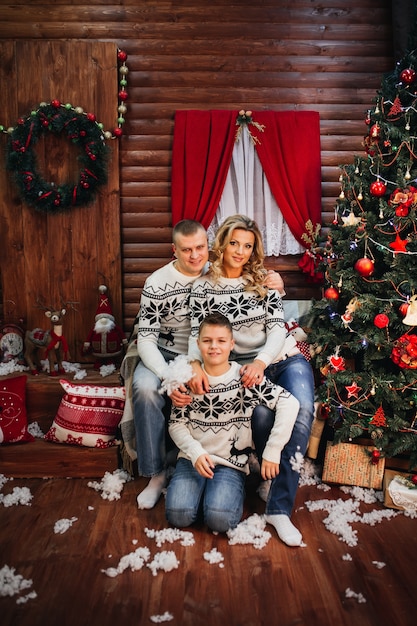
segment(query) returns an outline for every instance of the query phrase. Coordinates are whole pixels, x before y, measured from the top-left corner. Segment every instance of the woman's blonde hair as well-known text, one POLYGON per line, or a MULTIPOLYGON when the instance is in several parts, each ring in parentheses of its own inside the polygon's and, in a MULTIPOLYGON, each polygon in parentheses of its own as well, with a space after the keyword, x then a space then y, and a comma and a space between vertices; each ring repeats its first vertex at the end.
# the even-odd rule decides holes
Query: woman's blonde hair
POLYGON ((264 285, 264 281, 267 273, 263 263, 265 257, 263 244, 261 234, 256 222, 244 215, 237 214, 227 217, 218 229, 212 247, 212 251, 214 259, 211 265, 210 274, 216 282, 224 275, 223 262, 223 252, 232 239, 233 230, 240 229, 254 234, 254 247, 250 258, 243 268, 242 275, 246 283, 245 290, 249 291, 253 291, 262 297, 266 295, 267 289, 264 285))

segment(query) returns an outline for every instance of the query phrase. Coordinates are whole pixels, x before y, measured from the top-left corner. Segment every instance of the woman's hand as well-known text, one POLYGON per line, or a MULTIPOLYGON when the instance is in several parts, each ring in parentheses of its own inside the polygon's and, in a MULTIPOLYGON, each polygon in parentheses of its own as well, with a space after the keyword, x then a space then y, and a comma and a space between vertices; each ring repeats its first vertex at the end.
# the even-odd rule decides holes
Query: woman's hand
POLYGON ((253 363, 242 366, 240 370, 241 380, 244 387, 251 387, 261 383, 264 377, 265 364, 260 360, 255 360, 253 363))
POLYGON ((279 294, 283 296, 285 295, 284 282, 280 274, 272 270, 269 270, 265 279, 264 284, 270 289, 276 290, 279 294))
POLYGON ((207 478, 213 478, 214 474, 213 470, 215 466, 211 458, 208 454, 202 454, 197 460, 195 464, 195 468, 202 477, 207 478))
POLYGON ((201 395, 209 391, 209 386, 208 379, 207 375, 202 368, 201 363, 198 361, 191 362, 193 373, 192 378, 188 381, 188 385, 191 391, 196 394, 201 395))
POLYGON ((261 476, 263 480, 266 480, 275 478, 279 473, 279 464, 268 461, 266 459, 262 459, 261 468, 261 476))

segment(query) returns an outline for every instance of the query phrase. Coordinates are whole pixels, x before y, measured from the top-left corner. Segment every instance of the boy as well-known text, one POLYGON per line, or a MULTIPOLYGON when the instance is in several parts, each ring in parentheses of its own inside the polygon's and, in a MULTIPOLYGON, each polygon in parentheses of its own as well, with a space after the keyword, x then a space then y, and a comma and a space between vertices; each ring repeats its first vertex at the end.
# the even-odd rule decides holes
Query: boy
POLYGON ((265 478, 273 478, 278 474, 281 451, 289 439, 298 413, 299 403, 290 393, 264 378, 258 386, 247 388, 243 387, 239 372, 241 367, 236 361, 229 362, 229 356, 234 344, 231 324, 227 318, 218 312, 205 317, 199 328, 198 343, 210 388, 209 392, 203 395, 192 394, 192 402, 188 406, 172 408, 168 429, 171 437, 179 449, 176 469, 167 490, 166 501, 166 514, 168 522, 177 527, 186 527, 196 521, 202 502, 203 520, 213 531, 224 532, 237 526, 241 519, 243 510, 245 478, 248 473, 248 457, 252 449, 251 414, 256 405, 263 404, 275 411, 276 419, 263 454, 260 474, 265 478))

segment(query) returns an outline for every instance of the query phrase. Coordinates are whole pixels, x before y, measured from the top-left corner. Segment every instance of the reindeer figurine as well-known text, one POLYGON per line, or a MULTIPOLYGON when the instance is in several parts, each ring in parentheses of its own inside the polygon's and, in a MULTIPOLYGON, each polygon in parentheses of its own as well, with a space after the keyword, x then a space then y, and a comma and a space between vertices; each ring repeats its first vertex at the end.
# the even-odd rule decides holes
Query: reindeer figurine
POLYGON ((63 318, 66 313, 66 308, 56 309, 52 307, 40 307, 45 309, 45 314, 50 320, 53 327, 49 330, 45 330, 38 328, 25 332, 25 359, 30 368, 33 375, 38 375, 40 368, 39 357, 37 353, 40 348, 46 349, 46 356, 49 362, 49 375, 54 377, 65 372, 62 365, 62 360, 70 357, 68 349, 68 344, 63 334, 63 318), (54 369, 57 364, 58 372, 54 369))

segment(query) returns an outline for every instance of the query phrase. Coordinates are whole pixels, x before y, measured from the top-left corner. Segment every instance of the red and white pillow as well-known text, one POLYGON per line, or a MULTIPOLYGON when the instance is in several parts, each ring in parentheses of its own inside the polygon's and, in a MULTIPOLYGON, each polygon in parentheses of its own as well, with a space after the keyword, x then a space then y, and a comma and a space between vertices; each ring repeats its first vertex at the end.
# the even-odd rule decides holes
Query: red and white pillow
POLYGON ((30 442, 35 439, 27 430, 26 391, 26 376, 23 375, 1 380, 0 385, 0 444, 24 442, 30 442))
POLYGON ((46 441, 91 447, 106 448, 115 444, 116 429, 122 418, 125 400, 125 388, 121 386, 108 387, 104 386, 75 384, 63 379, 59 381, 65 392, 53 422, 45 437, 46 441))

